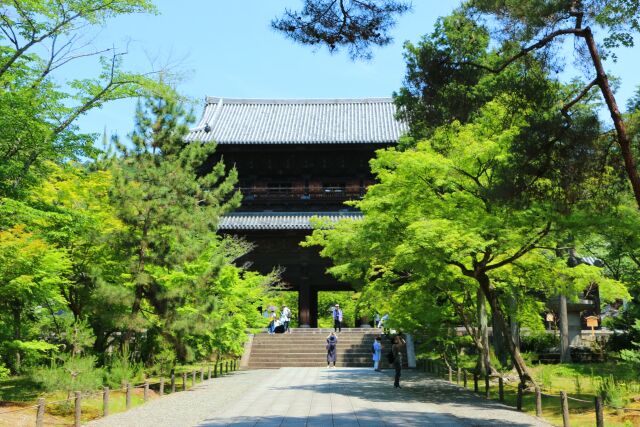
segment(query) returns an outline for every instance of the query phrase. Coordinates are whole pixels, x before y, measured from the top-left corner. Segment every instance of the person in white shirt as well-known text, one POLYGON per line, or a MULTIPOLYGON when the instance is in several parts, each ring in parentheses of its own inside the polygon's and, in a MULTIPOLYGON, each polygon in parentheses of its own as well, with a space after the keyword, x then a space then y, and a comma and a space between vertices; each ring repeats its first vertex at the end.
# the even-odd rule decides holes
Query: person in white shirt
POLYGON ((291 315, 291 311, 287 306, 283 306, 281 314, 281 321, 283 322, 284 328, 284 333, 288 333, 291 334, 291 331, 289 325, 290 325, 291 315))

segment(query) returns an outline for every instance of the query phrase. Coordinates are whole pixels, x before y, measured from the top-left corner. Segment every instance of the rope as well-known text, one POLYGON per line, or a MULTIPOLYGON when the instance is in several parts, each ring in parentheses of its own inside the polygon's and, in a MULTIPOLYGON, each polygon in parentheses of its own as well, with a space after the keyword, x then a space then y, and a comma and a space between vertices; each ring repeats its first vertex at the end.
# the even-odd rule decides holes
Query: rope
POLYGON ((586 403, 592 403, 592 401, 576 398, 572 397, 567 395, 567 399, 570 400, 586 403))

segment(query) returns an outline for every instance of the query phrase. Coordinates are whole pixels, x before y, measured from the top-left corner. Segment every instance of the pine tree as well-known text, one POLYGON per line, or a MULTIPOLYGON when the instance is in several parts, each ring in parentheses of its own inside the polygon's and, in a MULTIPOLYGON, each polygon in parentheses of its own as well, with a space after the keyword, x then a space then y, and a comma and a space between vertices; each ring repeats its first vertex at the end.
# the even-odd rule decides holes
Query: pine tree
POLYGON ((235 189, 237 174, 235 169, 227 170, 221 160, 208 171, 202 171, 202 166, 215 150, 215 143, 184 142, 189 123, 193 120, 177 97, 144 99, 137 107, 135 130, 131 135, 131 147, 115 141, 120 157, 114 160, 113 168, 114 184, 111 196, 118 216, 125 226, 118 238, 117 244, 120 254, 128 264, 127 287, 130 291, 130 300, 118 303, 128 305, 125 340, 130 342, 135 332, 146 332, 149 337, 154 326, 165 325, 158 333, 176 348, 180 357, 185 358, 184 346, 167 325, 168 318, 178 323, 176 312, 188 301, 188 293, 193 290, 193 282, 179 282, 175 287, 160 278, 199 258, 217 242, 216 229, 220 216, 239 205, 240 195, 235 189))

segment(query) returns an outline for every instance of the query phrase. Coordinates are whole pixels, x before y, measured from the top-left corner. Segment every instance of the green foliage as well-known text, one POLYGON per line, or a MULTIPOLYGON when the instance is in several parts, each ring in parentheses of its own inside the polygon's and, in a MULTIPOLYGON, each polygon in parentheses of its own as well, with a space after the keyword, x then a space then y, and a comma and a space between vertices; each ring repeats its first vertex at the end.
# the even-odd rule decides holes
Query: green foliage
POLYGON ((601 378, 598 385, 597 390, 598 394, 601 395, 605 403, 619 408, 624 407, 626 403, 625 394, 625 383, 615 379, 613 375, 601 378))
POLYGON ((333 328, 334 324, 332 313, 332 308, 338 303, 343 312, 343 327, 355 327, 359 326, 358 322, 357 313, 358 294, 353 292, 346 292, 332 291, 330 292, 318 292, 318 327, 329 328, 333 328))
POLYGON ((520 336, 520 343, 523 351, 530 351, 539 354, 547 352, 553 348, 559 348, 559 336, 555 333, 549 333, 542 331, 537 333, 528 333, 520 336))
POLYGON ((97 357, 93 356, 88 356, 80 357, 67 354, 63 354, 58 357, 58 362, 51 367, 36 368, 31 373, 32 380, 40 385, 44 390, 49 392, 61 390, 66 391, 68 395, 75 391, 94 391, 100 387, 103 383, 103 373, 102 369, 96 368, 97 357))
POLYGON ((7 379, 10 375, 10 370, 3 364, 5 363, 0 362, 0 381, 7 379))
POLYGON ((134 360, 131 354, 125 347, 125 350, 112 356, 106 368, 105 381, 111 388, 123 388, 127 383, 134 384, 140 383, 144 376, 143 365, 134 360))
MULTIPOLYGON (((635 350, 627 349, 621 350, 620 357, 627 362, 628 362, 634 367, 636 371, 640 372, 640 342, 632 342, 636 349, 635 350)), ((633 329, 638 333, 640 333, 640 319, 636 319, 633 329)))

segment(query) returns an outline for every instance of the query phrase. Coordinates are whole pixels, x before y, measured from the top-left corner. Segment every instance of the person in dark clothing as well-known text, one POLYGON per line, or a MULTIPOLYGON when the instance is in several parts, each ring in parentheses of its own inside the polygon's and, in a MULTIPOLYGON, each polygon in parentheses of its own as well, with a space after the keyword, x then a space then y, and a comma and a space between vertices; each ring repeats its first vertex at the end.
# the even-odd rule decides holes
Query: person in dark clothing
POLYGON ((330 332, 332 333, 327 337, 326 351, 327 349, 327 368, 331 367, 331 363, 333 363, 333 368, 335 368, 336 361, 337 357, 337 344, 338 340, 334 332, 330 332))
POLYGON ((400 335, 396 335, 393 340, 392 351, 394 359, 393 361, 393 365, 395 369, 394 388, 400 388, 400 380, 402 367, 403 355, 405 343, 404 339, 400 335))

